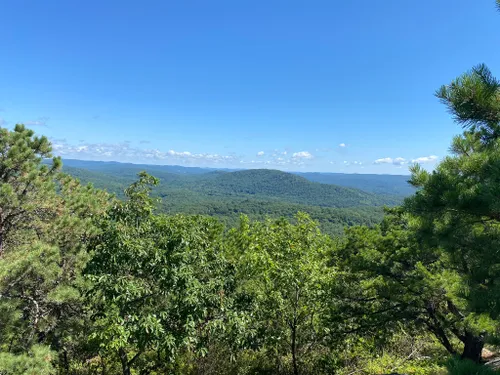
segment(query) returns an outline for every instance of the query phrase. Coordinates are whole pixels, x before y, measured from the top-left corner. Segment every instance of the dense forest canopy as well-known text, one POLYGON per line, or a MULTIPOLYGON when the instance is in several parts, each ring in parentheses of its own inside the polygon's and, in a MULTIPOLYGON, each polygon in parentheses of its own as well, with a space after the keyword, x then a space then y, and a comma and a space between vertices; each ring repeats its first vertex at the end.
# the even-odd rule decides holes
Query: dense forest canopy
MULTIPOLYGON (((115 194, 120 198, 124 198, 124 189, 133 182, 142 168, 159 179, 160 183, 152 189, 152 195, 163 199, 157 206, 158 212, 169 213, 201 214, 216 217, 229 227, 237 226, 240 215, 244 214, 255 220, 285 217, 293 220, 297 212, 305 212, 318 222, 322 231, 331 235, 342 235, 344 226, 377 224, 383 219, 383 205, 393 206, 402 202, 404 195, 393 194, 394 189, 404 191, 408 186, 410 190, 415 191, 408 183, 409 176, 394 176, 340 177, 348 185, 361 186, 379 193, 363 191, 358 189, 331 184, 316 183, 290 173, 272 170, 216 171, 198 168, 127 164, 68 160, 69 166, 63 166, 63 171, 78 179, 83 183, 91 183, 96 187, 115 194), (383 177, 388 177, 390 182, 382 183, 383 177)), ((332 178, 328 173, 323 176, 331 182, 337 181, 342 174, 332 178)), ((316 174, 310 173, 308 179, 315 179, 316 174)))
POLYGON ((298 175, 263 170, 196 173, 181 179, 177 174, 157 168, 159 178, 140 170, 108 176, 102 170, 62 169, 61 159, 53 155, 50 141, 19 123, 11 129, 0 128, 0 374, 150 375, 169 374, 395 374, 496 374, 500 337, 500 83, 484 65, 479 65, 438 90, 436 94, 464 131, 452 140, 450 154, 431 173, 414 164, 410 181, 416 191, 403 200, 400 193, 389 195, 309 181, 298 175), (375 212, 388 203, 382 218, 375 212), (348 225, 343 236, 338 235, 338 227, 348 225))

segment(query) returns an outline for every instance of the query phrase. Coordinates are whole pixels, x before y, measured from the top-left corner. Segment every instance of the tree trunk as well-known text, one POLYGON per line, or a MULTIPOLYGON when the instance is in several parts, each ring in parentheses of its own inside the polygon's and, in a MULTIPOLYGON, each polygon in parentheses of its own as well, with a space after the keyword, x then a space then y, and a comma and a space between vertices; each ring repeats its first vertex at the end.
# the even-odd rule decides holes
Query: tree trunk
POLYGON ((62 374, 66 375, 70 373, 69 362, 67 352, 66 350, 61 350, 60 346, 59 348, 58 346, 57 351, 59 351, 59 358, 61 374, 62 374))
POLYGON ((119 355, 122 366, 122 369, 123 375, 131 375, 131 371, 129 363, 127 354, 123 348, 120 348, 119 351, 119 355))
POLYGON ((453 346, 450 342, 444 330, 440 327, 439 327, 431 326, 433 327, 429 327, 429 329, 435 336, 438 340, 445 348, 451 355, 456 355, 457 353, 453 346))
POLYGON ((464 344, 464 348, 463 352, 461 356, 462 359, 468 359, 480 364, 482 357, 482 351, 484 344, 484 335, 475 335, 467 331, 464 336, 464 340, 462 340, 464 344))
POLYGON ((425 322, 430 332, 432 332, 435 336, 451 355, 455 355, 457 354, 453 346, 450 342, 446 333, 442 326, 442 325, 436 314, 435 307, 431 304, 429 304, 426 309, 428 313, 431 320, 430 322, 425 322))
POLYGON ((0 232, 0 259, 3 255, 4 251, 4 236, 3 229, 1 229, 0 232))
POLYGON ((103 357, 101 356, 100 355, 101 367, 101 375, 106 375, 106 364, 103 357))
POLYGON ((296 333, 296 326, 295 323, 292 327, 292 338, 291 336, 292 341, 291 346, 292 354, 293 374, 295 375, 299 375, 298 368, 296 352, 297 352, 296 333))

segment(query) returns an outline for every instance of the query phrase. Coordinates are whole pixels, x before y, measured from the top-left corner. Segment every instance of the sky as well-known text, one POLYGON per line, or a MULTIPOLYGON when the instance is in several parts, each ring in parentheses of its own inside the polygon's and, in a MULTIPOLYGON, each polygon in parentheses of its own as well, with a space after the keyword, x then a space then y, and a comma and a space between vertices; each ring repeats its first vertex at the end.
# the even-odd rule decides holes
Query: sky
POLYGON ((479 63, 486 63, 495 74, 500 75, 500 15, 493 0, 355 0, 347 1, 315 0, 212 0, 208 1, 116 0, 61 1, 57 0, 2 0, 0 23, 0 126, 10 128, 20 122, 51 139, 55 154, 68 158, 176 165, 234 168, 269 168, 294 171, 407 174, 410 163, 419 163, 431 170, 447 153, 452 137, 461 131, 434 94, 435 90, 479 63))

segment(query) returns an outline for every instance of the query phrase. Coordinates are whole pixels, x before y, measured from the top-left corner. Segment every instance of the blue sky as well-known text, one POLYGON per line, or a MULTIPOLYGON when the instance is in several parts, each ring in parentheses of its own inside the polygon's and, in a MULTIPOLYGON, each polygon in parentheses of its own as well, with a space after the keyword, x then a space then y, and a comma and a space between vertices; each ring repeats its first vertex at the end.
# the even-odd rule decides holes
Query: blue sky
POLYGON ((248 168, 262 167, 289 170, 360 173, 407 173, 408 164, 416 160, 431 169, 447 152, 451 137, 461 131, 433 94, 437 88, 479 63, 485 63, 500 76, 499 17, 494 0, 361 0, 341 1, 295 0, 127 1, 3 0, 1 9, 0 70, 0 126, 9 127, 20 121, 52 139, 56 153, 65 157, 145 163, 248 168))

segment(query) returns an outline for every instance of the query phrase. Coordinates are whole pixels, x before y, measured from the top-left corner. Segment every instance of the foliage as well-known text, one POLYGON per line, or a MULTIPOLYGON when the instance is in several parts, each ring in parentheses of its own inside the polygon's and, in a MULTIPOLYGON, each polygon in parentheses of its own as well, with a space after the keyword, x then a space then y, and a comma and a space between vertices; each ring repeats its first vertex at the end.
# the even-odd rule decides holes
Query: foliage
POLYGON ((409 218, 399 211, 391 211, 386 217, 381 225, 371 229, 362 227, 352 228, 347 231, 346 239, 334 255, 338 260, 344 275, 342 282, 334 286, 335 293, 341 296, 342 304, 331 312, 331 319, 338 326, 344 325, 343 331, 362 331, 364 335, 379 337, 392 333, 396 325, 402 323, 409 329, 416 331, 423 329, 428 330, 451 354, 455 354, 459 347, 453 342, 462 341, 466 348, 470 340, 475 340, 473 332, 478 324, 495 324, 491 322, 485 322, 468 312, 460 295, 461 284, 460 277, 449 262, 448 257, 437 248, 423 246, 411 229, 409 218), (350 319, 339 321, 342 317, 339 310, 349 311, 350 319))
POLYGON ((435 360, 444 355, 443 351, 437 342, 431 336, 424 334, 419 334, 415 335, 407 332, 403 327, 398 334, 394 335, 386 345, 382 347, 375 345, 373 340, 362 341, 348 346, 347 350, 345 349, 337 354, 342 363, 341 368, 337 371, 339 375, 356 374, 368 375, 379 374, 446 375, 446 371, 444 365, 435 360))
POLYGON ((460 288, 456 290, 456 295, 463 300, 463 310, 471 321, 470 328, 476 337, 478 347, 482 345, 487 336, 494 333, 500 311, 500 287, 500 255, 497 250, 500 245, 500 207, 498 198, 500 191, 500 84, 483 64, 439 90, 437 94, 447 106, 457 121, 464 126, 465 130, 462 135, 455 137, 451 147, 452 155, 447 157, 431 174, 414 165, 411 182, 420 189, 414 196, 407 199, 404 206, 407 211, 417 218, 414 228, 420 242, 426 246, 443 249, 450 269, 454 270, 460 288))
POLYGON ((47 375, 56 374, 55 369, 52 365, 52 362, 54 354, 46 346, 36 345, 29 349, 29 353, 18 355, 14 355, 10 353, 0 353, 0 374, 5 375, 47 375))
POLYGON ((3 249, 0 259, 0 309, 2 316, 0 327, 0 348, 12 354, 9 358, 16 363, 26 357, 32 362, 41 357, 35 354, 42 352, 38 344, 49 345, 61 355, 62 366, 68 366, 69 357, 77 344, 77 339, 65 340, 74 332, 80 332, 78 325, 82 324, 81 311, 81 298, 79 290, 82 285, 81 270, 88 258, 84 244, 94 233, 91 216, 100 214, 108 202, 107 193, 95 191, 91 186, 83 187, 70 177, 57 173, 61 161, 55 157, 52 167, 42 164, 42 159, 51 156, 51 148, 46 138, 34 137, 34 133, 17 124, 13 132, 0 128, 3 159, 0 164, 2 178, 0 183, 3 249))
POLYGON ((26 129, 23 125, 17 124, 13 131, 1 128, 0 133, 0 256, 3 255, 9 236, 14 229, 35 229, 39 222, 47 218, 50 202, 54 194, 54 184, 53 177, 60 168, 61 164, 60 158, 54 158, 51 167, 41 163, 42 159, 51 157, 51 147, 46 137, 35 137, 33 130, 26 129))
POLYGON ((322 340, 325 333, 320 325, 320 318, 328 302, 324 297, 324 284, 328 278, 333 277, 333 269, 325 267, 326 253, 331 243, 329 237, 321 234, 316 224, 306 214, 298 214, 296 226, 284 220, 260 222, 250 222, 246 217, 242 217, 239 228, 233 230, 229 235, 232 248, 231 256, 237 270, 235 277, 237 287, 236 294, 237 308, 247 312, 251 316, 250 329, 252 336, 249 343, 254 349, 264 349, 278 355, 277 370, 287 364, 281 362, 285 356, 290 356, 294 375, 299 373, 299 368, 303 367, 309 353, 322 344, 322 340))
POLYGON ((470 360, 462 360, 458 358, 454 357, 449 360, 446 365, 449 375, 498 375, 498 372, 486 366, 478 364, 470 360))
POLYGON ((203 354, 206 350, 199 340, 223 324, 226 301, 224 294, 227 283, 232 281, 224 279, 225 263, 220 246, 222 227, 214 219, 192 216, 176 216, 170 217, 153 215, 153 201, 149 196, 150 187, 158 182, 155 178, 143 173, 139 181, 133 184, 126 192, 128 200, 113 207, 105 218, 98 223, 102 233, 92 244, 93 257, 86 270, 92 285, 89 291, 89 302, 94 311, 95 320, 93 338, 100 343, 101 353, 115 355, 120 359, 124 374, 128 374, 144 352, 153 351, 157 355, 145 365, 155 369, 171 362, 182 348, 203 354))

